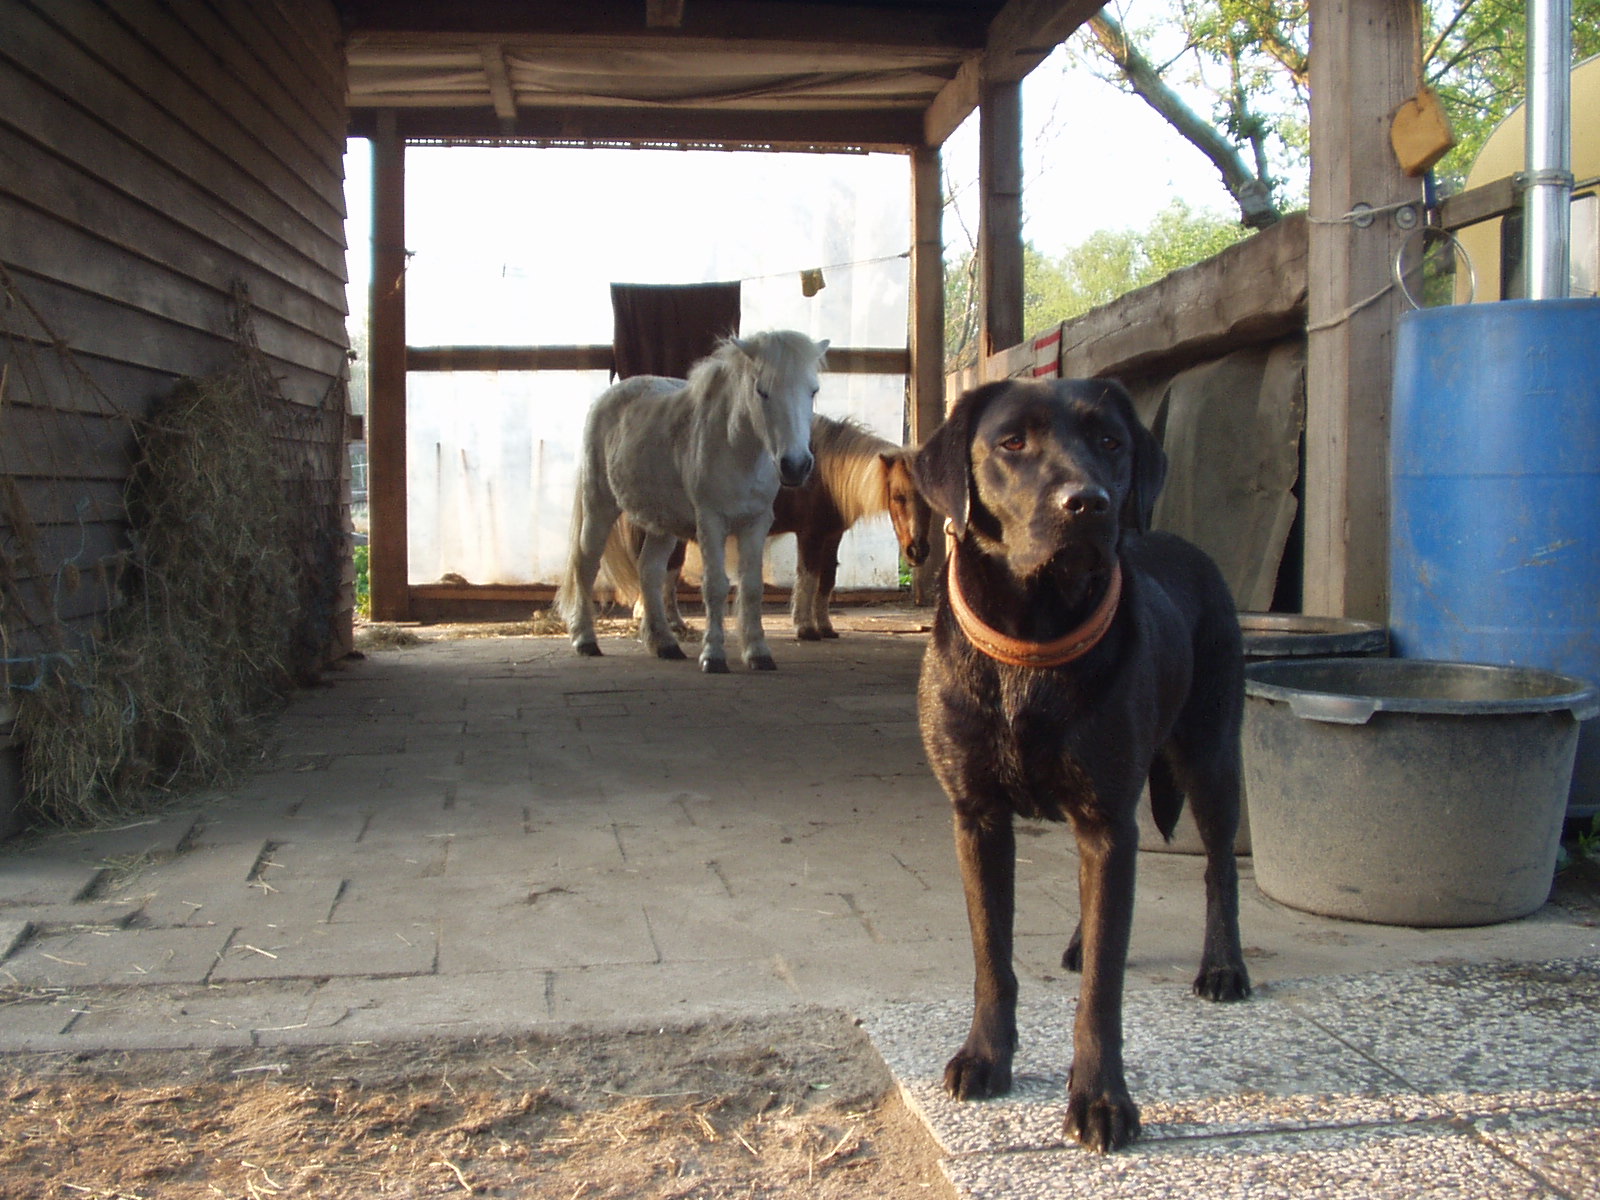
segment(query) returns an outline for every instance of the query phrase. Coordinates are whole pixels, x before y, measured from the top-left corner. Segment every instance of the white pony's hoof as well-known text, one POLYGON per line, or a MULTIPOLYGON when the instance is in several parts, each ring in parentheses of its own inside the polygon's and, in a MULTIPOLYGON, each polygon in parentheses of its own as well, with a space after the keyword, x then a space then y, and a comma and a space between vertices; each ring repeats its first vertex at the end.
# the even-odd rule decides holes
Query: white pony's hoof
POLYGON ((595 641, 584 641, 573 643, 574 650, 579 656, 590 657, 598 657, 602 655, 601 649, 595 641))
POLYGON ((708 674, 724 674, 729 673, 729 667, 726 658, 701 658, 700 665, 702 672, 708 674))
POLYGON ((683 650, 675 643, 660 646, 655 649, 655 655, 659 658, 665 660, 682 660, 687 657, 683 650))
POLYGON ((823 633, 813 627, 798 627, 795 632, 795 640, 800 641, 820 641, 824 637, 823 633))
POLYGON ((772 671, 777 669, 777 664, 770 655, 755 655, 747 660, 747 665, 751 670, 772 671))

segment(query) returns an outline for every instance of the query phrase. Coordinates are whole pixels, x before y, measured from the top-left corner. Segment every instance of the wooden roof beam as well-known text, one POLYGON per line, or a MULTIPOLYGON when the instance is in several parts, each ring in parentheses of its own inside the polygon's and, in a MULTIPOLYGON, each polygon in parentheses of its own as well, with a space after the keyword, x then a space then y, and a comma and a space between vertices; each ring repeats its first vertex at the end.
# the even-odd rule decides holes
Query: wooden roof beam
POLYGON ((496 115, 503 124, 514 124, 517 114, 517 107, 502 44, 490 43, 481 46, 479 51, 496 115))
POLYGON ((646 9, 646 25, 651 28, 680 28, 683 22, 685 5, 684 0, 647 0, 646 9))
POLYGON ((511 122, 490 116, 483 108, 385 109, 352 109, 348 129, 350 137, 373 137, 382 112, 395 111, 399 136, 408 140, 521 138, 552 141, 638 143, 643 142, 730 143, 789 149, 829 148, 904 153, 917 144, 921 126, 920 115, 913 110, 876 110, 726 111, 697 109, 591 108, 546 109, 522 107, 511 122))
POLYGON ((532 37, 545 44, 580 43, 589 39, 631 39, 642 45, 660 47, 665 41, 680 49, 701 43, 726 49, 728 43, 770 42, 790 46, 809 44, 981 51, 987 34, 982 6, 916 12, 867 4, 752 3, 747 0, 700 0, 684 5, 680 26, 653 28, 640 22, 639 0, 588 0, 582 5, 531 5, 522 0, 480 0, 472 5, 442 4, 437 0, 343 0, 344 26, 352 41, 383 41, 418 33, 437 43, 477 44, 487 35, 507 41, 532 37))
POLYGON ((964 62, 955 79, 944 87, 924 116, 924 146, 939 147, 978 106, 984 85, 1020 81, 1104 5, 1102 0, 1010 0, 991 22, 985 47, 964 62))

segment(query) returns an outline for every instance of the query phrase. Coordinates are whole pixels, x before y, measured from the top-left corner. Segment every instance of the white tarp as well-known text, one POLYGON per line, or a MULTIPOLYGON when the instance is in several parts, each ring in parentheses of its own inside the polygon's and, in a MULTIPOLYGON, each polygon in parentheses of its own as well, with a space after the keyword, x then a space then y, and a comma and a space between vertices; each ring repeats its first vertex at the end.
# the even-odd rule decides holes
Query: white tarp
MULTIPOLYGON (((408 343, 414 346, 608 344, 612 331, 609 283, 692 283, 739 279, 743 284, 743 331, 789 327, 849 347, 903 347, 907 328, 908 167, 902 157, 697 152, 414 148, 408 151, 408 343), (824 267, 826 287, 810 299, 802 295, 799 272, 824 267)), ((410 582, 427 584, 450 574, 474 583, 556 583, 564 566, 575 464, 586 408, 607 382, 603 372, 412 372, 408 381, 408 503, 410 582)), ((903 437, 904 381, 901 377, 824 375, 818 411, 854 417, 896 443, 903 437)), ((841 548, 839 587, 893 587, 898 558, 886 517, 853 530, 841 548)), ((768 583, 792 582, 793 538, 784 537, 769 552, 768 583)))

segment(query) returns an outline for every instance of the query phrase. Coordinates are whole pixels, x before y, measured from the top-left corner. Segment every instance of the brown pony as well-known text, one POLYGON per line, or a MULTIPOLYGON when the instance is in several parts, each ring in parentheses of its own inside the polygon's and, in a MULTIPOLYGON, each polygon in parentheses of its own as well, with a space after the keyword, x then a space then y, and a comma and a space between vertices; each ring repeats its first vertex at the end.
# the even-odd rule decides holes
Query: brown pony
MULTIPOLYGON (((915 567, 928 557, 931 510, 914 485, 909 465, 914 451, 878 437, 855 422, 818 415, 813 416, 811 446, 816 466, 804 485, 780 488, 774 504, 774 520, 768 535, 796 533, 798 566, 790 613, 799 641, 838 637, 831 624, 829 608, 837 571, 837 552, 844 533, 860 519, 888 512, 901 553, 915 567)), ((617 526, 603 556, 603 569, 620 603, 638 602, 639 588, 636 560, 640 537, 624 517, 617 526)), ((681 636, 688 632, 677 609, 677 588, 684 548, 681 542, 669 563, 664 598, 673 630, 681 636)))

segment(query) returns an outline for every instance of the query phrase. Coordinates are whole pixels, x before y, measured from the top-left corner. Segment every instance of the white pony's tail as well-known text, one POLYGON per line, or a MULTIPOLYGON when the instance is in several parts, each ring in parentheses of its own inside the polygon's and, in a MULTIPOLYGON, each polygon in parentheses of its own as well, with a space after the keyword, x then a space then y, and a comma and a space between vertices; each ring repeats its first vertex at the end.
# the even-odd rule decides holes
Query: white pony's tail
POLYGON ((580 465, 574 497, 569 538, 569 552, 566 571, 554 597, 552 606, 570 630, 582 612, 583 598, 580 594, 579 569, 581 558, 581 533, 585 517, 586 467, 580 465))
POLYGON ((642 592, 633 535, 634 530, 627 517, 623 515, 613 526, 607 540, 601 559, 599 577, 612 588, 614 602, 633 608, 642 592))

